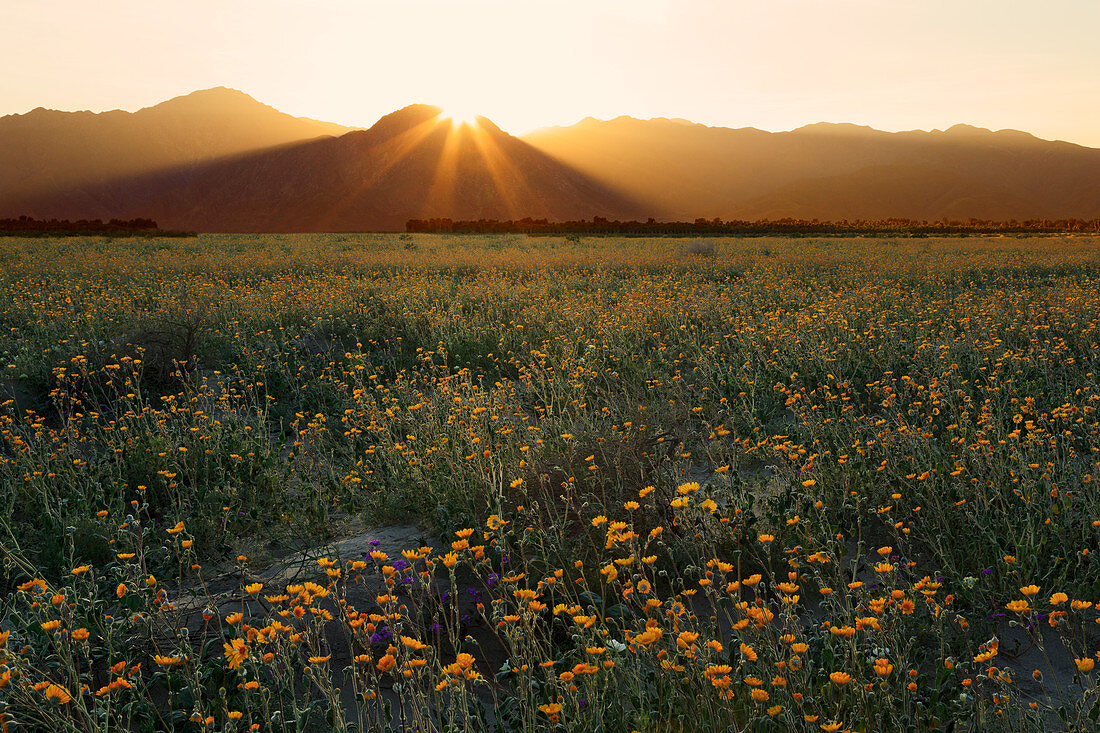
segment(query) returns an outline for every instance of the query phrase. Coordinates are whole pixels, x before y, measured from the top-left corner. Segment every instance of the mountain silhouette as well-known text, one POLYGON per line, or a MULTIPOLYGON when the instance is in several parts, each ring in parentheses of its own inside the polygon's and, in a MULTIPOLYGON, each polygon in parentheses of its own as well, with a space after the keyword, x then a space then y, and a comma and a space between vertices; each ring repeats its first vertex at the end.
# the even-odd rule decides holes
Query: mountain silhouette
POLYGON ((31 198, 59 197, 55 203, 78 206, 88 204, 84 188, 129 175, 322 136, 343 134, 353 128, 287 115, 239 91, 220 87, 187 94, 132 113, 119 110, 100 113, 58 111, 38 108, 27 113, 0 117, 0 206, 5 214, 30 212, 19 210, 18 204, 31 198))
POLYGON ((1045 140, 1014 130, 992 131, 960 124, 947 130, 889 133, 851 124, 820 123, 785 132, 709 127, 680 119, 586 119, 572 126, 542 129, 517 139, 485 118, 457 126, 433 106, 412 105, 385 116, 368 129, 353 129, 284 114, 241 92, 220 87, 179 97, 137 112, 60 112, 42 109, 0 118, 0 217, 26 215, 42 218, 154 218, 162 227, 206 231, 340 231, 401 229, 409 218, 580 220, 597 216, 618 219, 840 219, 1043 219, 1100 217, 1100 150, 1045 140))
POLYGON ((757 219, 785 217, 828 220, 895 217, 932 220, 970 218, 1006 219, 1100 217, 1100 150, 1062 142, 1045 141, 1015 130, 996 132, 960 124, 945 131, 889 133, 850 124, 817 123, 788 132, 773 133, 751 128, 709 127, 680 120, 619 118, 607 121, 588 118, 572 126, 538 130, 523 138, 548 154, 655 206, 653 216, 675 219, 710 217, 757 219))
POLYGON ((153 217, 161 227, 207 231, 290 232, 402 229, 409 218, 502 219, 522 218, 573 219, 600 216, 630 218, 645 215, 644 208, 499 129, 484 117, 472 124, 454 125, 436 106, 412 105, 386 116, 369 129, 144 173, 84 188, 82 201, 49 195, 27 205, 33 215, 70 218, 153 217))

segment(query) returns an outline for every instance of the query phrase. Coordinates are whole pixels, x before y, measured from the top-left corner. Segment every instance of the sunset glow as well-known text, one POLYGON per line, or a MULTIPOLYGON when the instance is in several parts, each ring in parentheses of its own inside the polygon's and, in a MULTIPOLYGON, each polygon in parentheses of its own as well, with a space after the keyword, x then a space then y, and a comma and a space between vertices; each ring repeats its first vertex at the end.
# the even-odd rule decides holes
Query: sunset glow
POLYGON ((444 109, 442 116, 450 121, 453 127, 470 126, 476 126, 478 114, 474 109, 461 106, 449 106, 444 109))
POLYGON ((22 71, 0 76, 0 114, 25 112, 39 106, 71 110, 135 110, 190 91, 220 85, 240 89, 283 111, 348 125, 371 126, 380 116, 414 102, 463 107, 518 135, 542 126, 571 124, 587 116, 607 119, 621 115, 683 118, 709 125, 785 130, 820 121, 845 121, 886 130, 943 129, 960 122, 993 129, 1016 128, 1044 137, 1100 146, 1100 48, 1093 35, 1100 22, 1100 3, 1088 0, 1036 3, 996 0, 896 2, 877 0, 790 0, 780 3, 649 0, 259 0, 164 2, 52 0, 6 3, 0 21, 9 32, 0 48, 2 66, 22 71))

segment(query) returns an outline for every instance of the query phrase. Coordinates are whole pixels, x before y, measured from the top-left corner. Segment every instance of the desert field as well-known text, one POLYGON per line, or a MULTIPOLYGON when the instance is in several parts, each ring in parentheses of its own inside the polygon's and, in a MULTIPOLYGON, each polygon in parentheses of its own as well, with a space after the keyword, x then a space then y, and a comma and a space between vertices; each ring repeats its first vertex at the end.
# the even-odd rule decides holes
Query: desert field
POLYGON ((1100 238, 620 238, 366 234, 0 239, 0 716, 5 730, 478 731, 1091 730, 1100 714, 1096 664, 1100 653, 1100 238))

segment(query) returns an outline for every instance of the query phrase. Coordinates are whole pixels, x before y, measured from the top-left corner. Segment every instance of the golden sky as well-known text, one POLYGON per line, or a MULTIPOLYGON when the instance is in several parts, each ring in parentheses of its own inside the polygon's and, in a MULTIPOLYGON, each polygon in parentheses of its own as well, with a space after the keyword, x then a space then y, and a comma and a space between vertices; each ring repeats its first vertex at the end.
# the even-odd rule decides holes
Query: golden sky
POLYGON ((364 127, 405 104, 422 102, 477 112, 514 134, 592 116, 680 117, 712 125, 784 130, 819 121, 847 121, 888 130, 945 128, 960 121, 994 129, 1010 127, 1100 148, 1100 0, 545 0, 0 0, 0 115, 40 106, 64 109, 135 109, 201 88, 229 85, 289 113, 364 127))

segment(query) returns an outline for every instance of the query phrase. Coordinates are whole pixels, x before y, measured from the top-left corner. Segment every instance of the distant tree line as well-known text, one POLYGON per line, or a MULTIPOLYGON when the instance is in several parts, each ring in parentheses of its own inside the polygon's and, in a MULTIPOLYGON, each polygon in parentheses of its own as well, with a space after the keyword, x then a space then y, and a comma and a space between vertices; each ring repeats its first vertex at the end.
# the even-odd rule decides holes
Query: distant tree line
POLYGON ((28 216, 0 219, 0 236, 92 236, 96 235, 129 236, 137 235, 150 236, 185 236, 189 233, 161 230, 153 219, 139 218, 127 220, 114 218, 105 222, 99 219, 87 220, 36 219, 28 216))
POLYGON ((799 235, 843 235, 916 236, 939 235, 1100 233, 1100 219, 1037 219, 1000 221, 971 218, 965 221, 942 219, 934 222, 903 218, 827 221, 788 218, 772 220, 728 220, 699 218, 691 222, 658 221, 653 218, 643 221, 622 221, 596 217, 590 220, 552 222, 546 219, 525 218, 517 220, 453 220, 448 218, 412 219, 406 223, 406 232, 449 233, 520 233, 540 235, 574 234, 630 236, 799 235))

